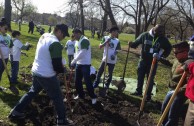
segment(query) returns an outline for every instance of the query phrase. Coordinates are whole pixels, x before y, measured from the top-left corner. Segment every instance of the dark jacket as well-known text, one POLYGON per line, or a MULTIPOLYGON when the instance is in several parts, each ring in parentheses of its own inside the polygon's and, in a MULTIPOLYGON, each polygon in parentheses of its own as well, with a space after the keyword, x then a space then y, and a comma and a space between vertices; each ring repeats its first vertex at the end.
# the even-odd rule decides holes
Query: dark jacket
POLYGON ((172 47, 170 43, 166 37, 162 37, 156 38, 157 37, 152 37, 149 32, 145 32, 141 34, 140 34, 138 38, 131 44, 131 48, 136 48, 141 44, 142 44, 141 57, 141 59, 146 61, 151 62, 153 58, 153 53, 159 53, 159 52, 161 48, 165 50, 164 51, 162 57, 167 58, 170 53, 172 49, 172 47), (153 48, 153 51, 150 52, 150 49, 153 48))

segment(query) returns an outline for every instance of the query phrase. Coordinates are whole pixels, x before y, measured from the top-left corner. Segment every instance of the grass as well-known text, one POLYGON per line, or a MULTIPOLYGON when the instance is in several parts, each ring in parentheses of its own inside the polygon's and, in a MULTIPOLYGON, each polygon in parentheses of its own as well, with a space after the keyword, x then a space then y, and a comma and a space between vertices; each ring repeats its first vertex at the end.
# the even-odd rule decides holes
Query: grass
MULTIPOLYGON (((23 94, 27 92, 28 87, 30 87, 31 83, 25 83, 21 82, 21 78, 19 78, 20 84, 19 83, 20 89, 20 95, 18 96, 13 95, 10 91, 6 91, 5 93, 0 92, 0 120, 4 120, 2 121, 7 124, 13 125, 7 118, 7 114, 8 116, 9 112, 14 106, 23 94)), ((27 42, 31 43, 33 47, 28 51, 24 51, 28 56, 29 57, 23 56, 21 56, 20 67, 21 68, 26 67, 33 63, 36 47, 36 45, 40 36, 40 34, 39 33, 35 31, 33 35, 27 33, 28 31, 28 25, 23 23, 21 33, 22 33, 21 40, 23 43, 27 42)), ((154 99, 161 102, 164 98, 168 89, 167 87, 170 70, 171 69, 163 65, 159 64, 156 77, 155 80, 157 81, 157 85, 158 91, 154 99)), ((91 43, 92 51, 92 64, 96 69, 99 67, 102 57, 102 55, 103 49, 99 50, 98 46, 101 40, 97 40, 97 36, 93 39, 92 40, 90 31, 85 31, 86 36, 90 39, 91 43)), ((124 76, 128 77, 137 78, 137 73, 136 71, 137 67, 138 59, 135 55, 130 53, 127 66, 126 75, 124 76)), ((123 72, 124 63, 125 63, 126 54, 120 53, 118 55, 118 59, 114 72, 114 76, 122 76, 123 72)), ((134 40, 134 35, 124 34, 120 34, 119 37, 121 44, 122 49, 126 49, 127 47, 127 42, 130 40, 134 40)), ((8 87, 9 83, 5 73, 4 71, 3 75, 2 80, 0 84, 1 86, 8 87)), ((154 108, 149 108, 150 110, 154 112, 152 116, 156 118, 156 121, 160 116, 159 111, 154 110, 154 108)), ((139 104, 140 100, 139 98, 134 97, 130 96, 132 100, 135 104, 139 104)), ((16 24, 12 23, 12 29, 17 31, 18 27, 16 24)), ((67 37, 61 42, 64 46, 67 40, 71 38, 67 37)), ((67 59, 67 55, 64 49, 63 56, 63 57, 67 59)), ((30 68, 26 68, 28 69, 23 69, 21 70, 26 72, 26 71, 30 72, 30 68)), ((47 26, 42 26, 44 27, 46 32, 47 32, 49 27, 47 26)), ((10 63, 8 63, 8 68, 10 71, 10 63)), ((171 56, 171 60, 173 58, 172 54, 171 56)), ((128 93, 127 91, 126 94, 128 93)))

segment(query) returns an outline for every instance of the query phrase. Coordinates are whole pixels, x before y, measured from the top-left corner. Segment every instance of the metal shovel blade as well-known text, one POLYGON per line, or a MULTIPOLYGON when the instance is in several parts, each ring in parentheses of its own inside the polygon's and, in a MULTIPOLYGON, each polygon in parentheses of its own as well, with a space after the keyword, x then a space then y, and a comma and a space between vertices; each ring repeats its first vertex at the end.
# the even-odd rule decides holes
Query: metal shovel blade
POLYGON ((107 93, 107 89, 105 88, 100 88, 99 91, 99 96, 104 97, 105 97, 107 93))

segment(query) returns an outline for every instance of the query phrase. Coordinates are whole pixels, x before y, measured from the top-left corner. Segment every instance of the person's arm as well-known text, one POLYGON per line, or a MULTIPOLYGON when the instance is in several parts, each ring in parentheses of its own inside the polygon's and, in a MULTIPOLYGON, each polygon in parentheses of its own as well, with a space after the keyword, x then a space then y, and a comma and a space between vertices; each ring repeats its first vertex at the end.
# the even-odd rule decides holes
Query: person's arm
POLYGON ((101 43, 100 43, 99 48, 101 49, 103 47, 106 45, 106 43, 110 42, 111 38, 108 38, 107 40, 105 39, 105 37, 103 37, 101 43), (106 41, 105 41, 106 40, 106 41))
POLYGON ((143 36, 147 33, 143 33, 139 35, 137 39, 133 42, 129 41, 128 43, 131 48, 137 48, 141 43, 142 45, 143 40, 143 36))
POLYGON ((167 57, 169 56, 172 49, 172 48, 171 44, 167 38, 165 38, 164 49, 164 51, 162 57, 166 58, 167 57))
POLYGON ((62 45, 58 42, 54 42, 54 43, 50 45, 49 49, 52 61, 52 63, 54 71, 56 71, 56 73, 63 73, 64 72, 64 68, 62 62, 62 49, 63 49, 62 45))
POLYGON ((75 64, 76 62, 84 57, 88 50, 90 45, 89 41, 87 39, 83 39, 85 40, 82 40, 81 44, 81 48, 78 54, 76 55, 71 63, 71 64, 75 64))
POLYGON ((115 56, 117 54, 120 49, 121 51, 121 48, 120 41, 119 41, 115 50, 115 56))

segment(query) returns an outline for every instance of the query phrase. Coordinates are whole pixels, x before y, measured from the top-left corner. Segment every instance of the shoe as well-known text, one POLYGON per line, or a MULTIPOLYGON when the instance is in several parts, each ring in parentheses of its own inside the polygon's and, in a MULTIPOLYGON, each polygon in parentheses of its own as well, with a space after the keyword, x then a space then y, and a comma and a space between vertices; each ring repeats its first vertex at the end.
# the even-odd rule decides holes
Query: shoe
POLYGON ((8 116, 9 119, 17 119, 15 120, 20 119, 24 119, 25 118, 25 114, 23 113, 21 113, 15 110, 11 110, 10 114, 8 116))
POLYGON ((57 120, 57 126, 70 126, 74 125, 74 122, 71 120, 67 118, 64 120, 57 120))
POLYGON ((80 97, 79 95, 76 96, 72 99, 76 100, 81 99, 85 99, 85 97, 84 96, 80 97))
POLYGON ((94 82, 93 87, 93 88, 97 88, 99 84, 100 83, 94 82))
POLYGON ((138 93, 136 90, 135 92, 130 94, 131 95, 138 96, 142 96, 142 93, 138 93))
POLYGON ((150 102, 152 100, 151 97, 152 96, 147 96, 146 98, 146 102, 150 102))
POLYGON ((8 90, 7 89, 7 88, 0 86, 0 91, 8 90))
POLYGON ((15 94, 15 95, 19 95, 19 90, 14 86, 10 86, 9 88, 11 92, 15 94))
POLYGON ((93 105, 97 103, 97 99, 95 97, 94 99, 93 97, 92 102, 93 105))

